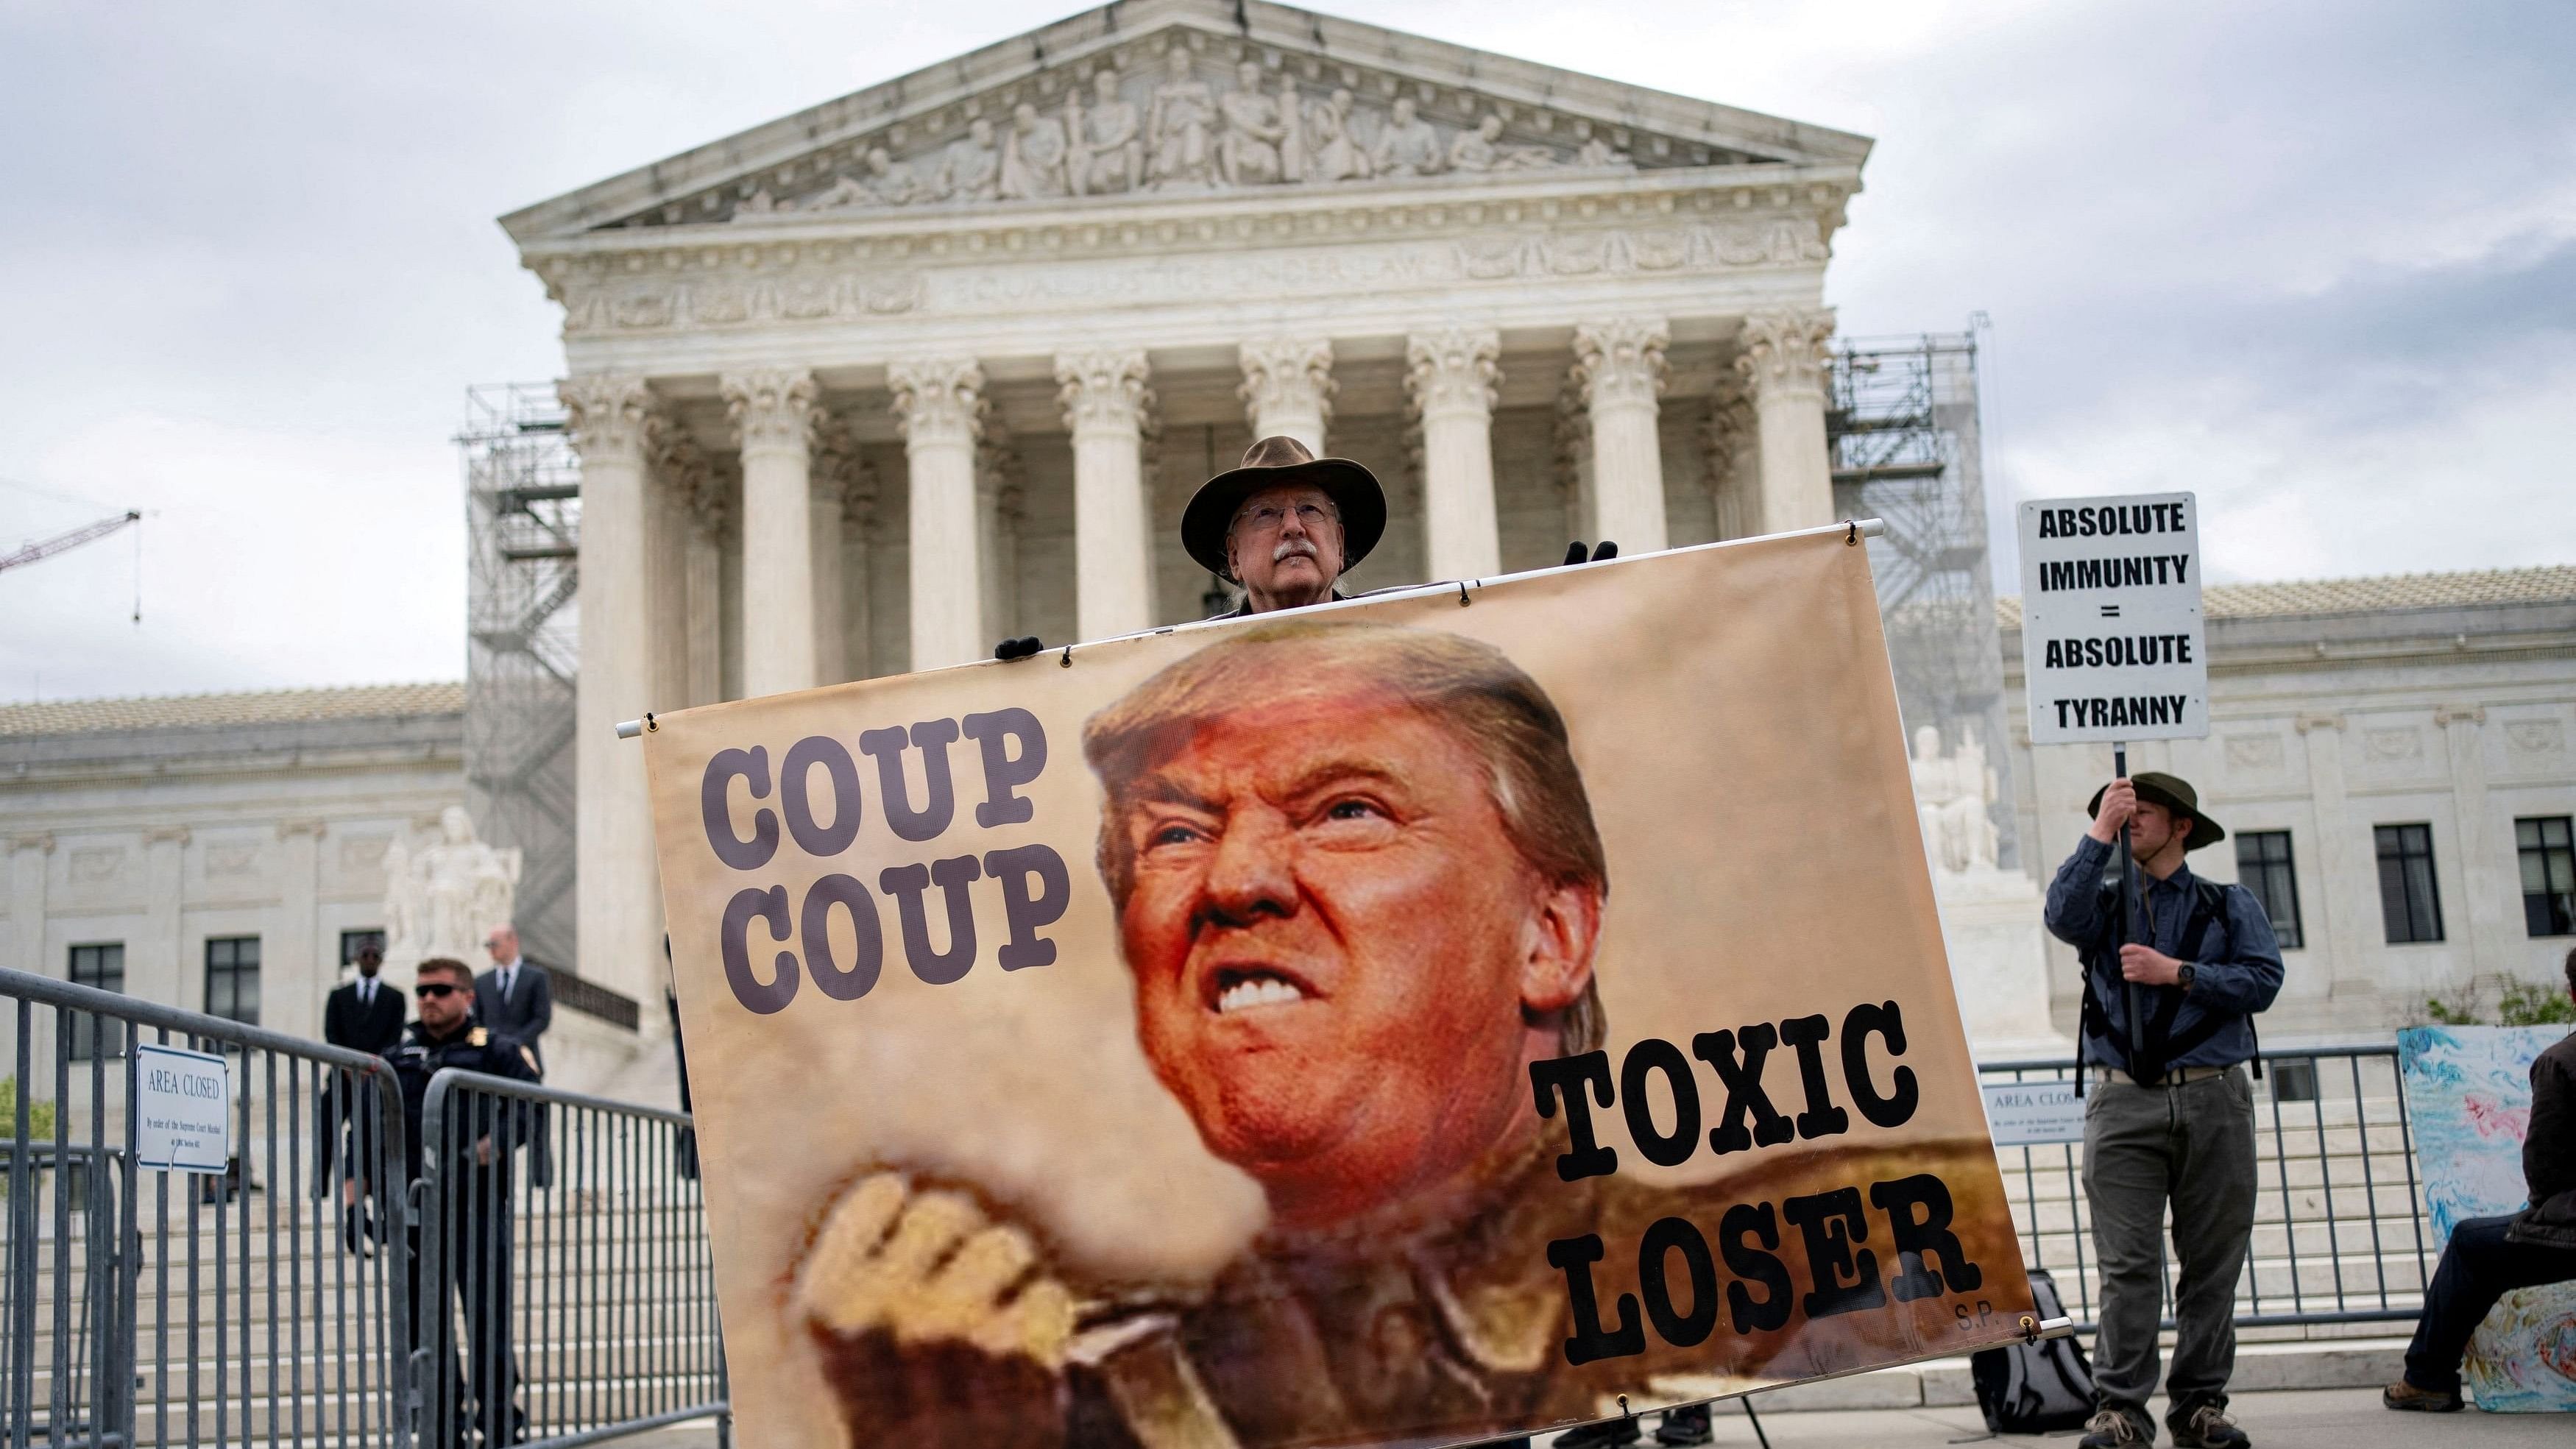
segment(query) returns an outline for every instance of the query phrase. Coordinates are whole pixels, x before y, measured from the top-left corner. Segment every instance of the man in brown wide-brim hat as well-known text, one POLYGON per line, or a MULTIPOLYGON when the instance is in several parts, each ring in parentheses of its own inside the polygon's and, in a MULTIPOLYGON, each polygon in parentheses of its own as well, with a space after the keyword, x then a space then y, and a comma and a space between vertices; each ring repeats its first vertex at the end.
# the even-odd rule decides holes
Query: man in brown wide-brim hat
POLYGON ((1188 504, 1181 523, 1183 544, 1196 562, 1244 589, 1244 601, 1229 614, 1241 616, 1304 606, 1337 597, 1336 580, 1368 555, 1383 535, 1387 514, 1384 490, 1366 466, 1343 458, 1318 458, 1294 437, 1274 436, 1257 440, 1245 453, 1241 465, 1202 484, 1188 504))
POLYGON ((2101 1074, 2085 1115, 2083 1181, 2102 1281, 2094 1359, 2097 1410, 2078 1449, 2146 1449, 2156 1437, 2147 1404, 2157 1385, 2164 1292, 2164 1223, 2169 1214, 2178 1269, 2171 1295, 2178 1334, 2165 1384, 2169 1436, 2176 1449, 2246 1449, 2250 1437, 2226 1415, 2235 1351, 2233 1299, 2249 1248, 2256 1192, 2254 1118, 2247 1064, 2258 1057, 2252 1018, 2272 1004, 2284 977, 2279 946, 2262 903, 2245 886, 2195 877, 2184 857, 2225 837, 2187 780, 2148 770, 2107 783, 2087 805, 2093 820, 2047 891, 2046 926, 2079 952, 2086 975, 2080 1059, 2101 1074), (2139 882, 2133 896, 2118 868, 2123 824, 2139 882))

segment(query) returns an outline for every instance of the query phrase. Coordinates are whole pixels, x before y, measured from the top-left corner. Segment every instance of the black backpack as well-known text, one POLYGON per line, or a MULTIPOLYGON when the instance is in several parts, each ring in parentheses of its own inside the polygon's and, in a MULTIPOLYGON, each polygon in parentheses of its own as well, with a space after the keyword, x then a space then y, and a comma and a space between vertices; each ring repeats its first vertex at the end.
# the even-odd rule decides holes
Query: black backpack
MULTIPOLYGON (((2077 1339, 2071 1335, 2033 1343, 2019 1343, 1978 1351, 1971 1358, 1972 1378, 1984 1420, 1994 1433, 2032 1434, 2082 1427, 2096 1410, 2094 1381, 2087 1356, 2077 1339)), ((2063 1307, 2048 1273, 2034 1270, 2028 1274, 2037 1316, 2044 1320, 2063 1316, 2063 1307)))

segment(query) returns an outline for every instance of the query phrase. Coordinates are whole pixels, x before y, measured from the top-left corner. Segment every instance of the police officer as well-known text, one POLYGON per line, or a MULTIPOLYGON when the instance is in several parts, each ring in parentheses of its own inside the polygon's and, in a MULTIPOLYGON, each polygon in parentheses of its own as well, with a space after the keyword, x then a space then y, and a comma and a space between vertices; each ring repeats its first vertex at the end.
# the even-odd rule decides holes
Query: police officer
MULTIPOLYGON (((436 1222, 450 1279, 456 1283, 467 1322, 469 1359, 465 1365, 485 1446, 516 1444, 525 1428, 517 1397, 510 1333, 510 1161, 518 1114, 489 1096, 467 1095, 468 1115, 446 1122, 448 1190, 443 1220, 436 1222), (495 1426, 492 1406, 509 1404, 506 1422, 495 1426)), ((400 1082, 406 1125, 406 1181, 417 1182, 422 1175, 424 1101, 432 1076, 448 1067, 533 1083, 537 1077, 533 1059, 521 1044, 474 1022, 474 973, 461 961, 435 957, 418 965, 414 991, 418 1014, 402 1041, 382 1053, 400 1082)), ((423 1304, 421 1228, 411 1230, 411 1292, 416 1315, 423 1304)), ((443 1341, 450 1315, 442 1305, 432 1310, 444 1360, 453 1353, 443 1341)))

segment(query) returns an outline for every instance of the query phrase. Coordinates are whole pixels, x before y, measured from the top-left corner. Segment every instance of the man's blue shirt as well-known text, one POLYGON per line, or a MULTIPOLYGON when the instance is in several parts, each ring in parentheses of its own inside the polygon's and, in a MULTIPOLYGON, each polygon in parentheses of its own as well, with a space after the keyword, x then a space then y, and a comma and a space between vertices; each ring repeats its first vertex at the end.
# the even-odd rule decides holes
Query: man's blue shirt
MULTIPOLYGON (((2150 926, 2144 943, 2195 967, 2192 987, 2141 987, 2140 1001, 2152 1020, 2162 1001, 2181 995, 2169 1033, 2178 1040, 2196 1032, 2200 1022, 2218 1019, 2214 1032, 2166 1061, 2167 1066, 2227 1066, 2250 1059, 2256 1046, 2248 1017, 2269 1007, 2279 990, 2285 973, 2276 937, 2261 903, 2243 886, 2223 886, 2224 920, 2213 920, 2196 941, 2183 940, 2200 887, 2186 864, 2160 882, 2139 871, 2150 926)), ((2111 1032, 2107 1039, 2097 1030, 2084 1030, 2082 1051, 2085 1061, 2128 1069, 2124 984, 2113 939, 2117 923, 2104 908, 2103 880, 2113 872, 2114 845, 2086 836, 2061 866, 2047 893, 2045 921, 2051 933, 2078 949, 2111 1032)))

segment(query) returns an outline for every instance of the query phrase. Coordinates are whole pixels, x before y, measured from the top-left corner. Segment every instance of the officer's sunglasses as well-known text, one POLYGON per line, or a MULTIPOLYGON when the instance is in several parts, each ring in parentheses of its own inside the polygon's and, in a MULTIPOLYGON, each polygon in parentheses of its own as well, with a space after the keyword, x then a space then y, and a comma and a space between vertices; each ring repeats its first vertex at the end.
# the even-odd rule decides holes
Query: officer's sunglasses
POLYGON ((449 983, 433 983, 421 983, 414 988, 414 995, 421 999, 439 999, 458 992, 461 988, 449 983))

